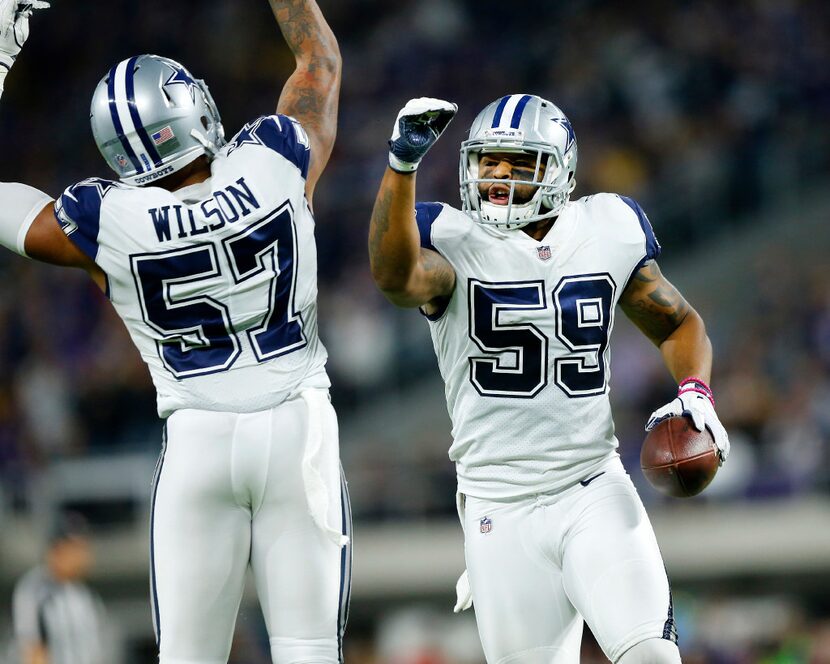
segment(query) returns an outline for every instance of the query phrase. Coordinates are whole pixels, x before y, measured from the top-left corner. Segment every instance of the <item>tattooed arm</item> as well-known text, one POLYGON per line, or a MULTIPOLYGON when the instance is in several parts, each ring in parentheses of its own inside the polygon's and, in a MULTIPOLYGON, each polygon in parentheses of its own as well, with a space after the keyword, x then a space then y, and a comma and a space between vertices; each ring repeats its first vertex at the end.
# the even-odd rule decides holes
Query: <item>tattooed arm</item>
POLYGON ((271 7, 284 37, 296 59, 296 69, 286 82, 279 99, 276 112, 291 116, 299 121, 308 134, 311 145, 311 161, 306 182, 306 195, 310 202, 316 184, 331 154, 336 134, 339 89, 341 78, 341 59, 338 45, 335 37, 314 0, 270 0, 271 7))
POLYGON ((455 286, 455 273, 448 261, 434 251, 421 248, 415 216, 415 173, 401 174, 388 167, 376 198, 370 224, 369 241, 369 252, 372 275, 378 287, 391 302, 400 307, 422 307, 428 315, 436 312, 452 293, 455 286))
POLYGON ((706 334, 704 323, 699 315, 687 302, 680 293, 662 274, 656 262, 648 261, 634 276, 621 297, 620 304, 624 312, 645 335, 660 349, 667 367, 677 381, 693 376, 708 382, 710 378, 712 359, 711 344, 706 334))

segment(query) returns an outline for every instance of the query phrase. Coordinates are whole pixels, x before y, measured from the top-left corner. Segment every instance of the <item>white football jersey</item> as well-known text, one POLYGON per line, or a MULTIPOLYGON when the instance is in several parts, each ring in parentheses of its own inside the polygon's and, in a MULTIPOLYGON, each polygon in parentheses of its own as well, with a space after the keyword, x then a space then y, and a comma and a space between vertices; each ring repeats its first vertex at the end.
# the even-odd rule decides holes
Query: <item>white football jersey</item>
POLYGON ((477 223, 465 213, 441 203, 419 203, 416 208, 422 246, 435 250, 448 260, 457 274, 456 288, 445 310, 428 318, 454 428, 450 457, 456 464, 460 491, 472 496, 497 499, 558 490, 580 481, 617 452, 609 398, 609 337, 613 326, 615 307, 632 274, 647 260, 658 256, 660 248, 646 216, 636 201, 613 194, 599 194, 568 203, 543 241, 536 241, 520 230, 503 231, 477 223))
POLYGON ((213 160, 208 181, 172 192, 153 186, 140 187, 94 178, 72 185, 55 203, 56 214, 68 237, 98 264, 107 275, 108 295, 150 370, 158 395, 158 411, 163 418, 179 408, 251 412, 273 407, 301 388, 330 386, 325 370, 326 353, 317 336, 317 265, 313 217, 303 193, 309 161, 308 139, 300 125, 284 115, 262 117, 244 127, 213 160))

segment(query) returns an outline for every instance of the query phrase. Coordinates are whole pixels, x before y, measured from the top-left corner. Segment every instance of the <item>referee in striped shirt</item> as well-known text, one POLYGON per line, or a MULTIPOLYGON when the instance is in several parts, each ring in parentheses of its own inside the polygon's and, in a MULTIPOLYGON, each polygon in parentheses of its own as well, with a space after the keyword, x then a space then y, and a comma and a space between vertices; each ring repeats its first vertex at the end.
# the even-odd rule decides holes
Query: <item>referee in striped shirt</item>
POLYGON ((62 515, 51 532, 43 563, 28 571, 16 584, 13 597, 13 623, 21 664, 104 664, 107 659, 107 630, 103 605, 99 597, 82 582, 92 564, 93 560, 85 522, 77 515, 62 515))

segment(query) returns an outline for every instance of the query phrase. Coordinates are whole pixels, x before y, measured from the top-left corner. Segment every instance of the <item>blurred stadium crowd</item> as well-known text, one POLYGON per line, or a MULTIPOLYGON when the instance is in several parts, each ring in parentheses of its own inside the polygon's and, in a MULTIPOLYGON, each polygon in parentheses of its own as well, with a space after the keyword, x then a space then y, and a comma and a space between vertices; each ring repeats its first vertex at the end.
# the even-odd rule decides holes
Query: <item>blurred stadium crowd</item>
MULTIPOLYGON (((422 167, 418 190, 423 198, 457 202, 457 145, 479 108, 503 94, 528 91, 553 99, 571 117, 580 149, 576 196, 612 190, 640 200, 664 245, 664 268, 697 256, 697 271, 709 271, 711 251, 750 231, 755 220, 789 210, 781 219, 796 224, 801 201, 830 174, 830 25, 826 4, 818 0, 649 1, 632 8, 609 0, 529 3, 511 11, 493 0, 353 0, 321 3, 339 39, 345 62, 340 127, 335 153, 317 194, 322 336, 329 350, 334 400, 343 421, 391 394, 405 400, 411 387, 436 378, 435 362, 426 327, 414 312, 394 311, 370 283, 364 237, 374 194, 385 164, 385 142, 398 108, 411 96, 436 96, 459 102, 459 116, 422 167)), ((117 60, 147 50, 179 59, 210 84, 230 136, 250 117, 273 112, 278 92, 293 63, 263 2, 116 0, 106 3, 83 3, 56 19, 37 15, 30 42, 8 81, 0 110, 1 180, 28 182, 56 196, 64 186, 90 175, 109 177, 88 130, 88 103, 98 78, 117 60)), ((30 479, 55 458, 121 450, 155 450, 161 437, 150 378, 113 311, 87 278, 1 254, 0 269, 0 498, 13 510, 26 511, 30 479)), ((782 254, 766 248, 748 256, 753 269, 737 276, 720 264, 720 277, 746 285, 739 307, 700 294, 693 303, 702 310, 715 343, 716 371, 713 380, 719 411, 736 447, 729 481, 709 499, 768 497, 830 491, 830 263, 808 261, 797 246, 782 254)), ((445 454, 450 435, 443 427, 426 429, 406 450, 389 445, 383 433, 343 451, 358 519, 418 518, 453 513, 454 476, 445 454)), ((616 419, 626 465, 635 469, 645 416, 671 393, 671 383, 655 352, 623 330, 614 342, 616 419)), ((828 651, 828 628, 799 625, 792 633, 801 656, 706 651, 699 661, 804 661, 819 632, 828 651)), ((808 241, 827 248, 830 229, 808 241)))
MULTIPOLYGON (((410 96, 431 95, 459 101, 459 118, 423 167, 418 187, 422 197, 457 202, 457 144, 476 111, 499 94, 526 89, 552 98, 567 111, 576 129, 581 154, 576 195, 614 190, 640 199, 665 247, 663 264, 727 241, 744 224, 790 200, 830 171, 830 135, 825 126, 830 103, 826 9, 822 3, 774 1, 651 3, 635 15, 612 2, 538 3, 531 16, 503 15, 492 2, 432 0, 394 4, 365 1, 325 7, 339 36, 345 63, 339 139, 317 201, 322 323, 340 416, 436 372, 426 329, 413 312, 398 312, 382 300, 368 280, 365 231, 376 185, 384 166, 385 140, 398 106, 410 96)), ((265 7, 215 2, 155 4, 147 13, 126 2, 88 5, 52 24, 41 15, 0 110, 6 156, 0 169, 3 179, 30 182, 55 195, 66 185, 88 175, 108 175, 92 141, 87 122, 89 96, 99 76, 116 59, 145 48, 180 58, 211 84, 230 135, 246 118, 270 111, 291 63, 265 7), (75 45, 90 23, 110 26, 78 51, 75 45), (171 29, 188 6, 194 9, 187 32, 171 29), (63 60, 59 76, 49 60, 59 52, 63 60), (225 41, 219 50, 205 34, 225 41)), ((4 287, 0 302, 0 468, 7 494, 24 499, 26 476, 54 456, 156 444, 159 430, 149 377, 108 305, 85 278, 3 255, 0 266, 4 287)), ((734 435, 761 451, 759 474, 747 493, 787 492, 820 485, 829 442, 830 280, 824 265, 802 270, 797 256, 760 256, 742 326, 721 324, 730 311, 710 310, 707 321, 715 333, 717 360, 714 382, 722 415, 734 435), (765 470, 794 446, 802 447, 803 466, 771 481, 765 470)), ((618 391, 626 408, 618 416, 622 439, 638 444, 640 434, 626 431, 627 412, 636 423, 664 398, 668 378, 646 358, 626 359, 626 343, 616 342, 615 355, 627 366, 618 391)))

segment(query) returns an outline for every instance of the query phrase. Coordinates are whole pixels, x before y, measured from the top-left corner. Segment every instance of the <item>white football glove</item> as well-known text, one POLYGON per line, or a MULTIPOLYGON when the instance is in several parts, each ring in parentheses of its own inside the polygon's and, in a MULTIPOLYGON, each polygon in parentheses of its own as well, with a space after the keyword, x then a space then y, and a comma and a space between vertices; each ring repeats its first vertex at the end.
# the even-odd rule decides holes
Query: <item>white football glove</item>
POLYGON ((398 113, 389 143, 389 166, 398 173, 410 173, 415 171, 426 153, 438 139, 454 116, 457 110, 457 105, 443 100, 424 97, 410 100, 398 113))
POLYGON ((645 430, 649 431, 657 424, 665 419, 676 416, 689 416, 696 430, 703 431, 706 427, 712 435, 722 465, 728 456, 730 447, 728 435, 718 418, 714 408, 714 401, 711 389, 701 380, 694 378, 688 378, 680 383, 677 397, 668 404, 653 412, 646 425, 645 430))
POLYGON ((41 9, 49 7, 49 3, 42 0, 0 0, 0 95, 2 95, 5 78, 29 35, 29 19, 34 9, 41 9))
POLYGON ((459 578, 456 584, 456 603, 453 609, 454 613, 459 613, 470 608, 473 602, 472 594, 467 571, 466 568, 459 578))

